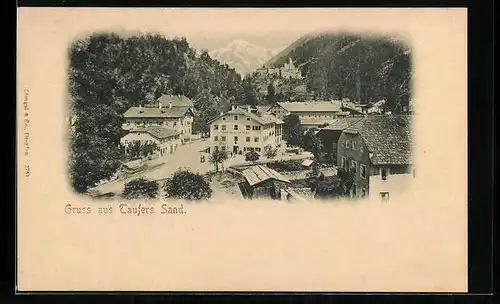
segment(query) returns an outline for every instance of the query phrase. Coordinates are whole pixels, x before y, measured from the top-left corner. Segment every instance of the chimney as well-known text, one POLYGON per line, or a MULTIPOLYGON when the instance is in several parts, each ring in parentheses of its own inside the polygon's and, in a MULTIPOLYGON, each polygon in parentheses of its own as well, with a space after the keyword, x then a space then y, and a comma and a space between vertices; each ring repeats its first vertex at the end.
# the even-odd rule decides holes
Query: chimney
POLYGON ((252 110, 250 105, 249 107, 248 105, 248 109, 247 107, 249 113, 253 113, 252 112, 251 110, 252 110))
POLYGON ((142 109, 142 105, 139 105, 139 109, 142 109))
POLYGON ((169 105, 169 109, 173 108, 172 107, 172 103, 170 101, 169 105))
POLYGON ((162 103, 163 102, 159 101, 159 106, 160 110, 162 107, 162 103))
POLYGON ((235 106, 233 104, 231 107, 232 110, 235 110, 235 106))
POLYGON ((224 114, 221 110, 220 115, 221 116, 225 115, 224 114))

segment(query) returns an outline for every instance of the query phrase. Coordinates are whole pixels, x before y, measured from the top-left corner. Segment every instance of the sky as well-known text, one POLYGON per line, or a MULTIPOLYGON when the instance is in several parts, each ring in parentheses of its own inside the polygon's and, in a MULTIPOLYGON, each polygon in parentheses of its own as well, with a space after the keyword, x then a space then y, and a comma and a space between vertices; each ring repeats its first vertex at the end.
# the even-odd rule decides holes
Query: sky
POLYGON ((136 8, 132 9, 100 8, 80 8, 74 18, 86 21, 85 26, 80 22, 75 22, 69 27, 85 27, 87 31, 100 28, 104 29, 128 32, 159 33, 168 37, 185 36, 194 48, 210 50, 223 47, 234 40, 243 40, 272 49, 282 48, 287 46, 305 34, 322 30, 338 29, 385 30, 390 27, 387 22, 387 18, 404 19, 408 9, 359 9, 337 8, 136 8))

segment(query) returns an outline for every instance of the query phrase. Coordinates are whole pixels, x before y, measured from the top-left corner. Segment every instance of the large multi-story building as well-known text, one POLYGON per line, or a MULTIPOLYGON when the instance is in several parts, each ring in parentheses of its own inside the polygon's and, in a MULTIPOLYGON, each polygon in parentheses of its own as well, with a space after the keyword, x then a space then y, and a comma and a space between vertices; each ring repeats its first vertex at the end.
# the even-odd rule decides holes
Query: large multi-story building
POLYGON ((123 128, 127 130, 134 130, 138 128, 157 127, 162 127, 174 130, 180 134, 180 138, 183 143, 190 140, 192 135, 192 128, 194 115, 193 108, 193 103, 187 98, 183 96, 164 95, 152 103, 129 108, 123 115, 125 119, 125 122, 123 128))
POLYGON ((369 115, 347 126, 342 132, 338 140, 337 149, 337 159, 338 169, 349 172, 353 175, 354 183, 351 189, 351 197, 362 197, 379 198, 384 201, 391 199, 400 195, 415 177, 411 156, 413 145, 411 134, 411 115, 402 115, 382 114, 380 115, 369 115))
POLYGON ((341 109, 342 102, 337 100, 330 101, 317 101, 295 102, 279 102, 267 110, 281 120, 286 116, 292 114, 297 115, 301 120, 306 119, 315 119, 322 122, 327 122, 338 117, 344 117, 345 115, 341 109))
POLYGON ((278 147, 282 145, 282 129, 283 121, 269 114, 260 112, 250 107, 242 108, 233 106, 231 110, 210 121, 210 137, 211 143, 209 152, 219 149, 225 149, 237 154, 249 151, 263 152, 266 147, 278 147))

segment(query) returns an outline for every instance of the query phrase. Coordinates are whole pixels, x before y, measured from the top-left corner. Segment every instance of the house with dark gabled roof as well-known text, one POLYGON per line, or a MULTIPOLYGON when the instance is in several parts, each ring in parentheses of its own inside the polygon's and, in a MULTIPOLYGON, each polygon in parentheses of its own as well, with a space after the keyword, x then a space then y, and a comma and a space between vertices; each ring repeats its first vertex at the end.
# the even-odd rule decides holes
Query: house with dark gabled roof
POLYGON ((384 201, 403 191, 411 182, 416 174, 413 168, 412 155, 413 144, 411 132, 411 115, 402 115, 382 114, 380 115, 368 115, 344 128, 339 138, 337 146, 337 169, 350 172, 354 179, 354 183, 350 193, 352 197, 377 197, 384 201))
POLYGON ((332 155, 336 161, 337 149, 337 144, 341 134, 342 134, 342 131, 351 125, 363 119, 363 116, 357 117, 348 117, 335 119, 329 122, 327 126, 320 128, 316 135, 320 140, 322 144, 322 153, 324 153, 332 155))

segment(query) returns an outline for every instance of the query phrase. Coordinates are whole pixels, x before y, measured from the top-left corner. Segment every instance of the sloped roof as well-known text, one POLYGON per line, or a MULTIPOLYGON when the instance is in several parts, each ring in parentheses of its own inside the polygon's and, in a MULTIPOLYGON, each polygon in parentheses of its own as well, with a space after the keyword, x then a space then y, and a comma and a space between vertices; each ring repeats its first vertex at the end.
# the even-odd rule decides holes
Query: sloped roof
POLYGON ((295 102, 278 102, 277 104, 279 105, 289 112, 337 112, 341 111, 341 101, 336 100, 332 101, 317 101, 295 102))
POLYGON ((152 126, 152 127, 141 128, 130 130, 130 133, 134 133, 141 132, 148 133, 154 137, 157 138, 161 139, 171 137, 179 134, 180 133, 175 130, 169 129, 170 128, 152 126))
POLYGON ((352 124, 353 124, 359 121, 365 117, 346 117, 344 118, 339 118, 329 121, 329 125, 323 128, 322 129, 322 130, 341 131, 345 129, 352 124))
POLYGON ((242 115, 250 118, 261 124, 268 124, 273 123, 280 124, 284 123, 283 121, 270 114, 266 114, 266 113, 259 115, 252 113, 247 110, 239 108, 236 108, 229 111, 210 121, 209 123, 211 123, 225 116, 230 115, 242 115))
POLYGON ((370 115, 365 117, 359 121, 352 124, 343 131, 347 133, 359 133, 363 139, 369 151, 373 153, 371 160, 374 165, 395 164, 407 165, 412 163, 411 157, 413 145, 411 130, 411 115, 404 115, 382 114, 380 115, 370 115))
POLYGON ((185 96, 181 95, 163 95, 157 99, 156 102, 161 102, 163 106, 164 105, 166 105, 168 106, 171 102, 173 107, 193 107, 194 105, 193 101, 185 96))
POLYGON ((268 108, 269 110, 271 106, 265 105, 263 106, 256 106, 258 112, 263 113, 267 112, 268 108))
POLYGON ((130 169, 136 169, 144 166, 145 164, 144 160, 140 159, 136 159, 138 160, 133 160, 125 163, 122 165, 130 169))
POLYGON ((276 171, 264 166, 260 165, 256 165, 244 170, 242 173, 245 178, 251 187, 252 186, 267 180, 272 179, 280 181, 287 183, 290 183, 290 181, 276 171))
POLYGON ((182 117, 191 109, 188 107, 183 107, 173 106, 172 108, 164 107, 160 108, 156 107, 131 107, 122 115, 126 118, 177 118, 182 117))
POLYGON ((327 123, 330 123, 332 120, 332 118, 320 117, 301 117, 300 120, 301 124, 306 125, 319 125, 327 123))

